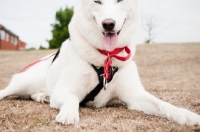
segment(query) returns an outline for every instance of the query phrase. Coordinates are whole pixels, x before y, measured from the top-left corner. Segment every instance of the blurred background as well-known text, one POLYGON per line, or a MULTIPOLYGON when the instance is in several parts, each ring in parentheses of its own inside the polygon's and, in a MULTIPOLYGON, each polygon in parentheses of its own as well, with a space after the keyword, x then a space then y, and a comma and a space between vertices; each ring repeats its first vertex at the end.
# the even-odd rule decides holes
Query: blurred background
MULTIPOLYGON (((35 49, 58 48, 61 42, 57 41, 63 41, 69 36, 68 31, 67 25, 70 19, 73 14, 73 7, 77 5, 79 0, 27 0, 29 1, 21 0, 0 0, 0 37, 2 41, 0 44, 0 50, 3 46, 3 41, 8 42, 15 46, 5 47, 7 48, 24 50, 25 49, 35 49), (62 27, 58 24, 62 22, 62 27)), ((165 43, 196 43, 200 42, 200 0, 143 0, 139 0, 141 8, 141 22, 136 35, 136 40, 137 44, 165 43)))

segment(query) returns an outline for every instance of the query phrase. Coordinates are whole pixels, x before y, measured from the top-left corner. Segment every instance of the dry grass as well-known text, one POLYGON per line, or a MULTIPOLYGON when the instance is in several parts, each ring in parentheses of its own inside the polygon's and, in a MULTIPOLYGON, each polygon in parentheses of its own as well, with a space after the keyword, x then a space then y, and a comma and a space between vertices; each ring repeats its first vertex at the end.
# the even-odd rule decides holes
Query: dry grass
MULTIPOLYGON (((27 100, 8 99, 6 100, 0 101, 0 131, 75 131, 148 131, 157 132, 170 131, 193 131, 200 132, 200 126, 181 126, 164 118, 144 114, 143 112, 127 110, 122 104, 118 104, 105 108, 100 109, 84 108, 80 108, 80 123, 75 125, 68 125, 66 126, 56 123, 54 119, 58 112, 57 110, 50 108, 48 104, 43 104, 27 100)), ((169 44, 165 45, 142 45, 138 46, 136 56, 134 59, 137 63, 140 76, 143 84, 148 91, 157 97, 180 107, 183 107, 200 114, 200 44, 169 44)), ((21 52, 5 51, 0 51, 0 89, 3 89, 7 85, 11 78, 12 74, 19 72, 23 66, 49 53, 56 52, 54 51, 25 51, 21 52)))

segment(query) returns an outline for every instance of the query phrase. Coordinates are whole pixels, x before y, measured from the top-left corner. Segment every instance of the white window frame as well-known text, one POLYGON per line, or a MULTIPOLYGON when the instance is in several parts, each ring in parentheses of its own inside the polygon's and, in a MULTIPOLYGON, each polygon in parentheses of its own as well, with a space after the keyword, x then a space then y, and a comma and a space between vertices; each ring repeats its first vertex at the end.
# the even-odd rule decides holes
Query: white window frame
POLYGON ((11 39, 11 44, 13 44, 13 36, 11 34, 10 39, 11 37, 10 41, 11 39))
POLYGON ((6 33, 6 42, 9 42, 9 33, 6 33))
POLYGON ((4 30, 0 30, 0 38, 1 40, 5 40, 6 32, 4 30))
POLYGON ((18 42, 18 41, 17 37, 14 37, 14 45, 17 46, 18 42))

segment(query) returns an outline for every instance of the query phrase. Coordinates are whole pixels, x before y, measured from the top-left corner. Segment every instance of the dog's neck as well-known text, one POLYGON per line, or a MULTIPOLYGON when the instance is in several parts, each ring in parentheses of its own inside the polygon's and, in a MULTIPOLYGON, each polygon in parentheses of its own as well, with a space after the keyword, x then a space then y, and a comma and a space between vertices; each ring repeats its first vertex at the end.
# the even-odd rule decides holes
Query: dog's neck
MULTIPOLYGON (((82 38, 83 39, 78 39, 82 41, 76 41, 77 39, 77 35, 75 41, 73 41, 73 36, 72 38, 72 39, 71 39, 75 50, 77 51, 80 57, 89 63, 94 65, 97 66, 103 67, 105 63, 105 61, 107 58, 107 56, 101 53, 99 49, 95 48, 91 45, 84 39, 80 36, 78 36, 82 38)), ((123 64, 127 62, 124 62, 118 59, 114 58, 112 58, 112 64, 110 65, 119 67, 123 65, 125 65, 123 64)), ((120 51, 122 52, 118 53, 119 56, 125 56, 128 54, 124 51, 120 51)), ((130 55, 127 60, 129 60, 130 57, 131 59, 131 55, 130 55)))

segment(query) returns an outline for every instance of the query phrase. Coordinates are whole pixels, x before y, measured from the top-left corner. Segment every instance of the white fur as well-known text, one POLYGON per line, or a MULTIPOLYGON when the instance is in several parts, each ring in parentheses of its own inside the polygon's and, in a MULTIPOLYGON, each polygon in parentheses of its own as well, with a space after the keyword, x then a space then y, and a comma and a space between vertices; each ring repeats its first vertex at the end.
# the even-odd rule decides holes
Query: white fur
MULTIPOLYGON (((104 49, 102 42, 103 37, 102 33, 103 29, 101 24, 103 20, 110 18, 116 21, 116 26, 114 29, 116 32, 122 29, 118 37, 119 41, 117 47, 121 47, 128 46, 132 52, 132 57, 135 53, 134 36, 138 22, 139 12, 137 0, 125 0, 119 3, 115 0, 101 0, 102 5, 98 5, 92 0, 81 0, 80 5, 75 9, 75 13, 69 26, 71 38, 63 43, 59 56, 53 64, 51 64, 53 57, 47 60, 41 62, 35 65, 26 71, 25 72, 14 75, 9 85, 5 89, 0 91, 0 100, 10 95, 18 95, 22 97, 30 96, 34 100, 38 102, 48 102, 48 95, 50 98, 50 106, 60 110, 59 114, 56 117, 56 121, 65 124, 73 124, 79 122, 79 112, 78 114, 79 104, 84 98, 98 83, 98 79, 96 73, 92 67, 91 64, 98 66, 103 66, 106 57, 98 52, 98 49, 104 49), (125 22, 123 27, 124 20, 125 22)), ((134 63, 131 58, 125 62, 122 62, 115 59, 112 60, 112 66, 119 66, 119 71, 114 76, 113 80, 108 85, 107 90, 103 90, 96 96, 94 101, 86 103, 89 106, 93 106, 98 108, 103 107, 112 99, 117 98, 123 101, 127 104, 128 109, 139 110, 149 114, 166 117, 180 124, 200 125, 200 116, 185 109, 174 106, 157 98, 145 91, 141 83, 135 63, 134 63)))

